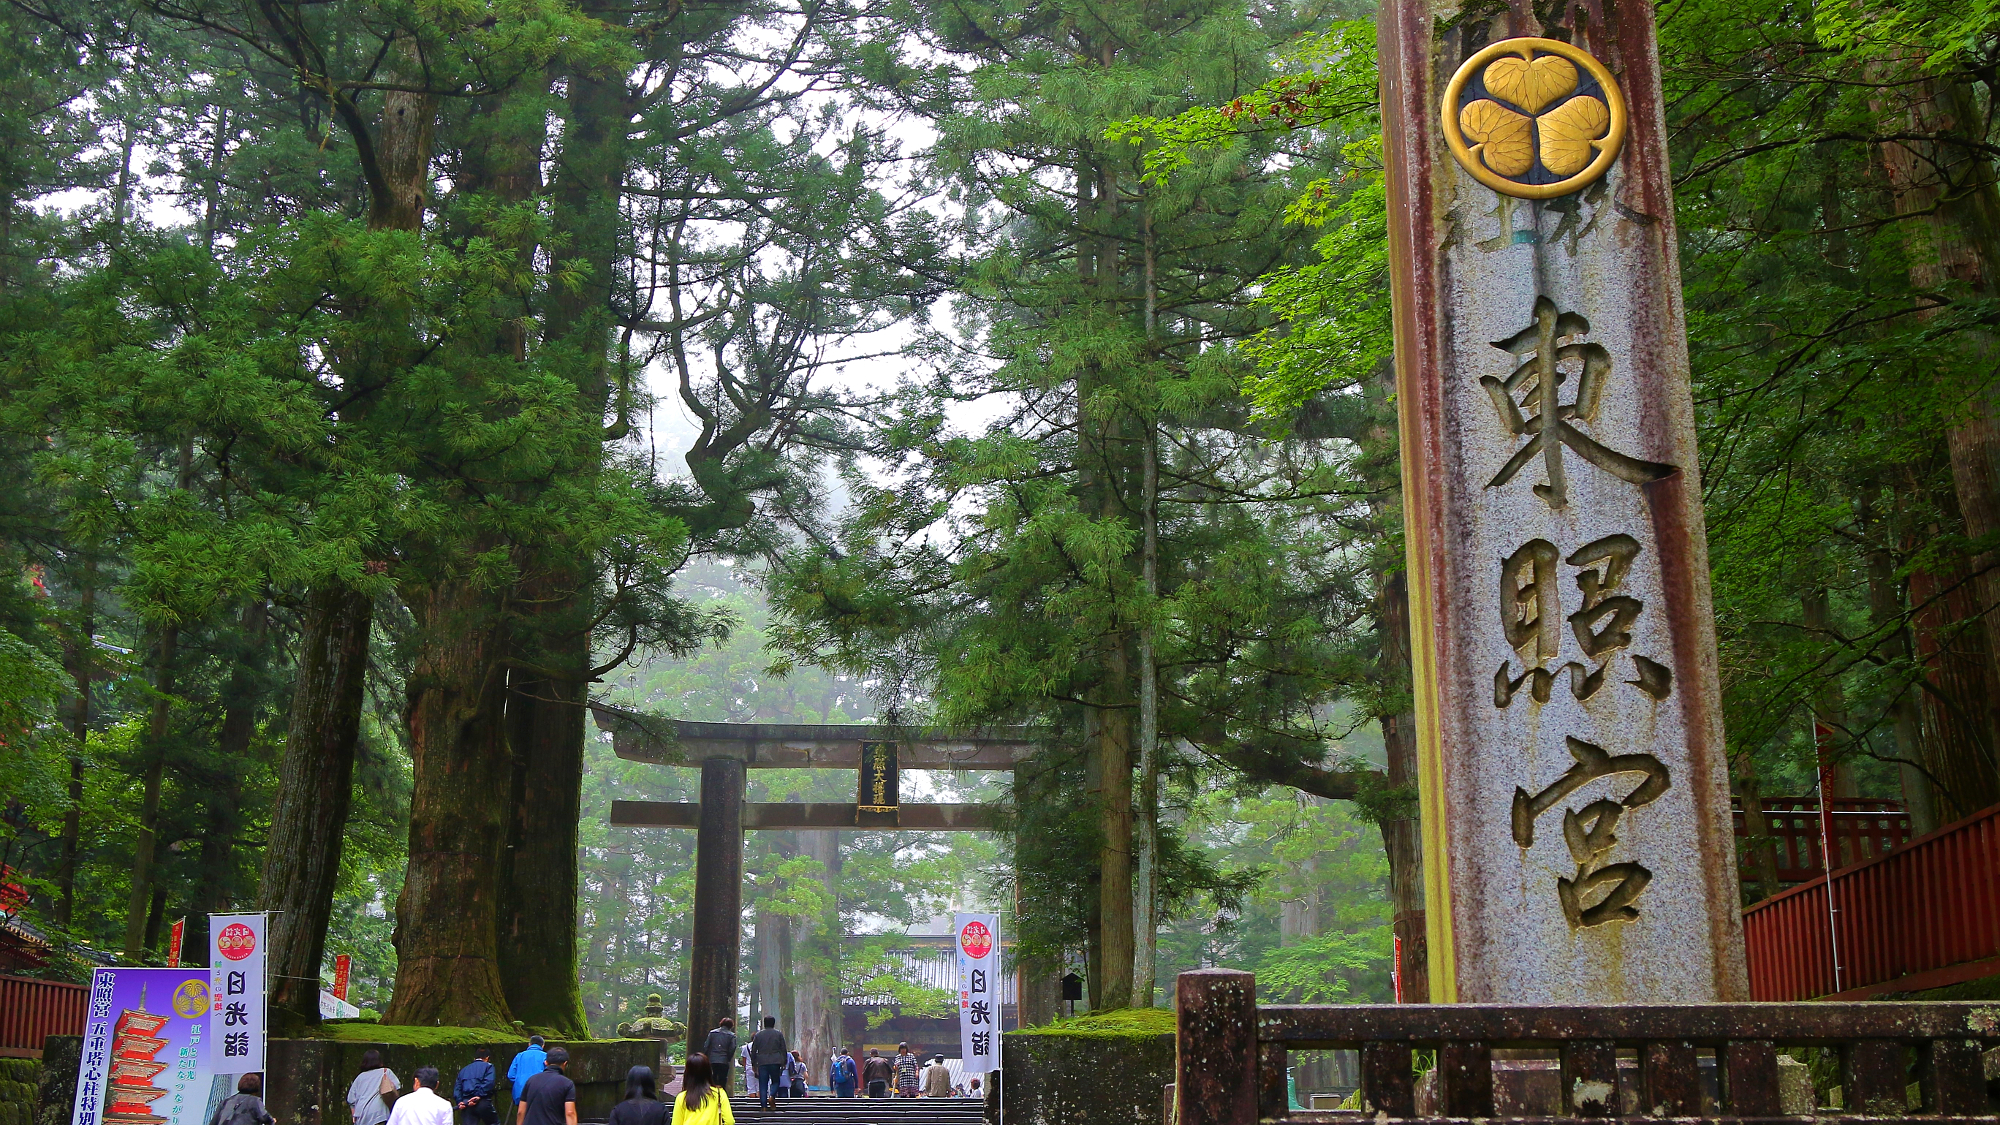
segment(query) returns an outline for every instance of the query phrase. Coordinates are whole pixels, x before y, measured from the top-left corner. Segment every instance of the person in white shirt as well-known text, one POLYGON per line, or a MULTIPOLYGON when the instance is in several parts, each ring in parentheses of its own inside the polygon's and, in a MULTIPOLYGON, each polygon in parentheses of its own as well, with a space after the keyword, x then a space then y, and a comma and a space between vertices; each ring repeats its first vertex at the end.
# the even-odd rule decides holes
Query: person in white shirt
POLYGON ((451 1102, 435 1092, 441 1079, 436 1067, 424 1066, 417 1069, 413 1076, 413 1088, 410 1093, 397 1099, 389 1116, 388 1125, 452 1125, 453 1108, 451 1102))

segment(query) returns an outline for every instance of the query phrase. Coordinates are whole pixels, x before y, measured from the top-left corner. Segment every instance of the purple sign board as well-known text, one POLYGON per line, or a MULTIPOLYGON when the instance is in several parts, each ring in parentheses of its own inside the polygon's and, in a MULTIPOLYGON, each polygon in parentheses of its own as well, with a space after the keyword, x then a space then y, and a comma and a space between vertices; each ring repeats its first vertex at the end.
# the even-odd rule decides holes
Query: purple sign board
POLYGON ((211 1102, 211 1069, 209 1057, 209 970, 204 967, 185 968, 101 968, 93 971, 72 1125, 204 1125, 211 1102))

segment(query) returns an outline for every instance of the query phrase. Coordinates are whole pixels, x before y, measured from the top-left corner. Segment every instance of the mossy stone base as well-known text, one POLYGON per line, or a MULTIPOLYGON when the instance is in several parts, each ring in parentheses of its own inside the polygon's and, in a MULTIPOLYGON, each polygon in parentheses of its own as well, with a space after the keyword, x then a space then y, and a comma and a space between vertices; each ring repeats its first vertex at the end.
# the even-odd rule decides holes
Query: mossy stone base
MULTIPOLYGON (((1159 1125, 1166 1086, 1172 1081, 1175 1061, 1174 1012, 1160 1009, 1132 1009, 1093 1014, 1003 1036, 1001 1092, 1009 1125, 1159 1125)), ((992 1120, 996 1106, 989 1098, 988 1117, 992 1120)))

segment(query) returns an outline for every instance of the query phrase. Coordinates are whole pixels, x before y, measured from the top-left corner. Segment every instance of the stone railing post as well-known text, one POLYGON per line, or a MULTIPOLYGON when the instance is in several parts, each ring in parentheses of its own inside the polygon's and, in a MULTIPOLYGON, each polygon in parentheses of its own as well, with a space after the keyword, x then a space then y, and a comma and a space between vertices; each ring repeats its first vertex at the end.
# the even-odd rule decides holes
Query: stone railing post
POLYGON ((1253 973, 1207 968, 1181 973, 1177 979, 1177 1023, 1175 1084, 1178 1125, 1256 1125, 1258 1118, 1257 1014, 1253 973))

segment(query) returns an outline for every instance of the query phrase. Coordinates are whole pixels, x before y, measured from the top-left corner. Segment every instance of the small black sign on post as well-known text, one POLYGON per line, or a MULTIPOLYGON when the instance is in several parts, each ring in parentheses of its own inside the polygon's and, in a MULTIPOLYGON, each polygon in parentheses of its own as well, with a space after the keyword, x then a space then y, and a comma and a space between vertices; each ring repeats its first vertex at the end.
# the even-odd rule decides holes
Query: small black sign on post
POLYGON ((861 745, 861 752, 856 809, 856 827, 894 827, 898 826, 899 794, 899 776, 897 758, 897 743, 890 741, 864 741, 861 745))
POLYGON ((1062 997, 1069 1005, 1069 1015, 1074 1016, 1076 1003, 1083 999, 1083 979, 1073 971, 1066 974, 1061 980, 1062 988, 1062 997))

